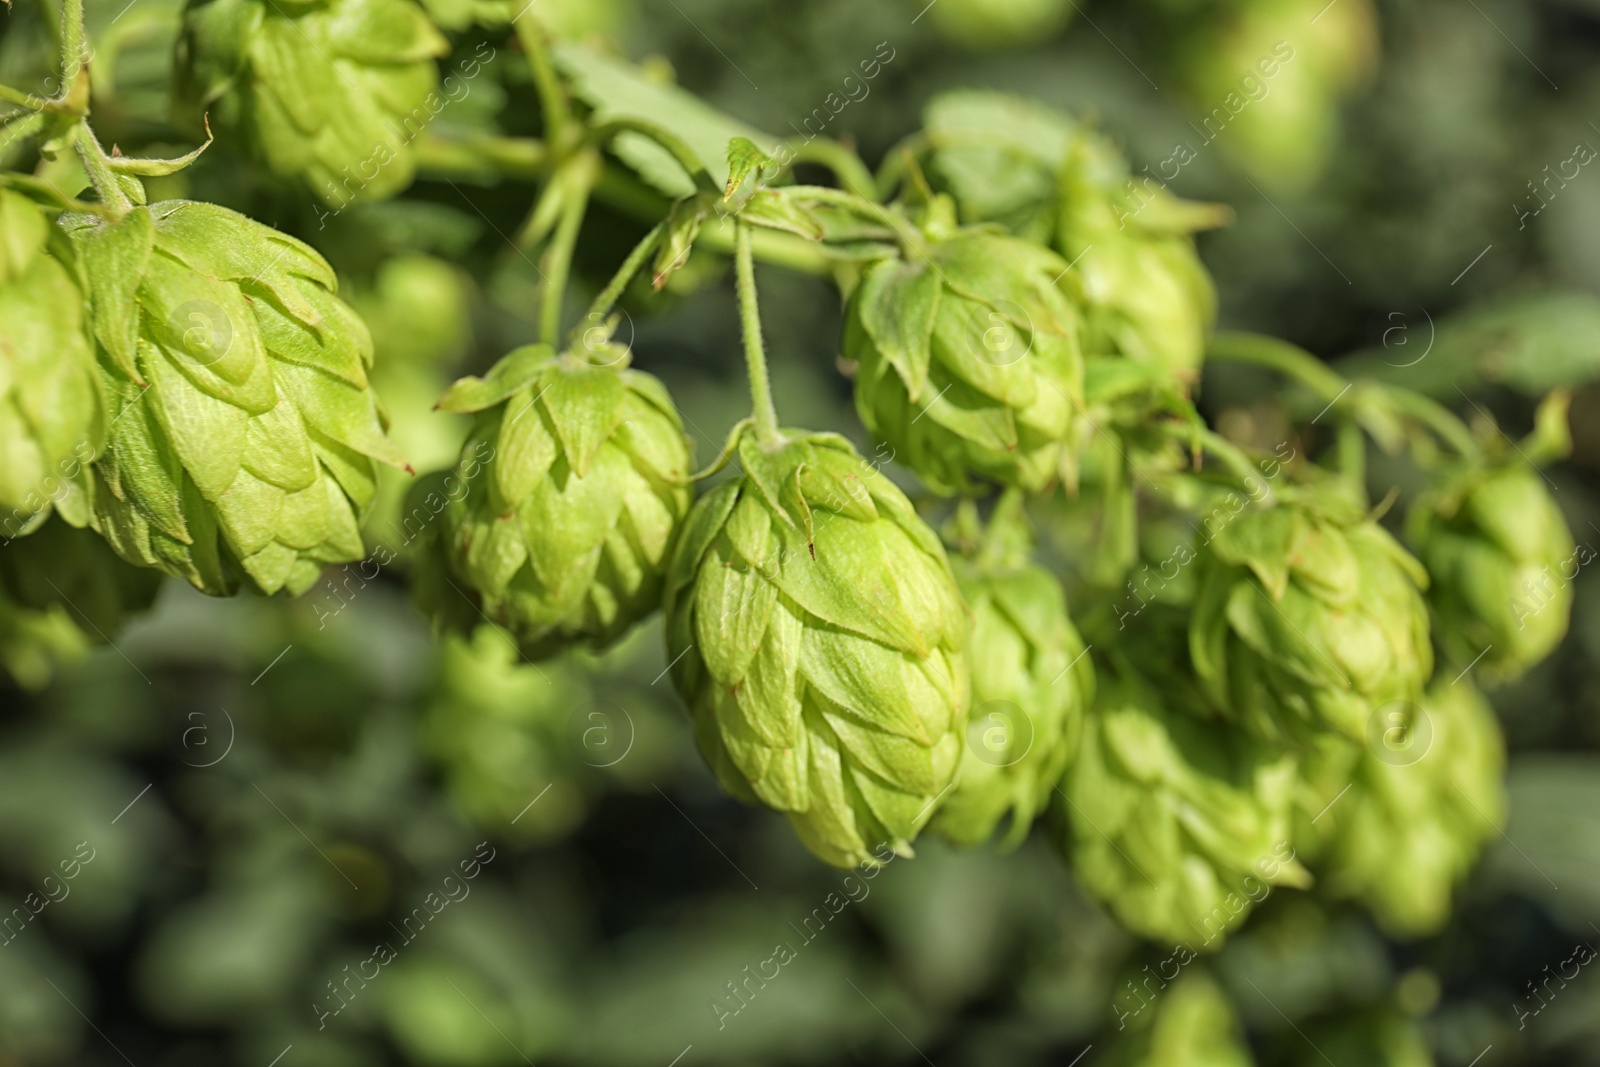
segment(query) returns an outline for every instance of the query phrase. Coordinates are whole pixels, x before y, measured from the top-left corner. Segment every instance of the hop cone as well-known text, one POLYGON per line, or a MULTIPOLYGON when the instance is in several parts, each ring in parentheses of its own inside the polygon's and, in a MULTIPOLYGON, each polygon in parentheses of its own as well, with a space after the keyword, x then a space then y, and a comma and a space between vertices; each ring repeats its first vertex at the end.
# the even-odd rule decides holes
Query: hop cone
POLYGON ((1572 581, 1580 567, 1595 557, 1589 549, 1577 550, 1561 511, 1537 471, 1529 466, 1506 466, 1490 472, 1451 500, 1419 502, 1408 517, 1408 535, 1433 579, 1430 595, 1435 631, 1446 656, 1459 663, 1474 662, 1489 678, 1515 678, 1550 654, 1566 634, 1573 600, 1572 581))
POLYGON ((1055 241, 1062 255, 1077 264, 1075 278, 1084 306, 1083 348, 1092 355, 1121 355, 1165 371, 1186 383, 1196 381, 1216 307, 1215 287, 1196 251, 1191 233, 1221 224, 1229 216, 1225 208, 1182 201, 1151 180, 1130 183, 1125 161, 1099 140, 1085 135, 1071 149, 1062 176, 1062 207, 1055 241))
POLYGON ((1301 809, 1305 821, 1300 839, 1315 851, 1327 885, 1335 895, 1361 900, 1393 936, 1414 937, 1437 933, 1450 917, 1452 892, 1476 860, 1483 841, 1501 827, 1505 816, 1504 745, 1495 714, 1468 680, 1434 685, 1420 705, 1391 708, 1364 748, 1329 738, 1307 769, 1301 809))
POLYGON ((1297 738, 1329 729, 1360 741, 1376 711, 1393 701, 1418 699, 1433 669, 1427 609, 1420 588, 1427 585, 1427 572, 1383 528, 1324 493, 1271 508, 1248 508, 1207 525, 1189 641, 1194 667, 1216 707, 1260 737, 1297 738))
POLYGON ((189 6, 179 47, 180 92, 198 109, 208 110, 223 130, 237 130, 277 176, 305 182, 328 205, 340 208, 358 197, 386 198, 409 185, 413 171, 409 145, 445 105, 437 93, 438 75, 433 59, 447 52, 448 43, 412 0, 202 0, 189 6))
POLYGON ((1192 970, 1170 985, 1158 976, 1156 985, 1149 982, 1149 971, 1134 992, 1120 991, 1113 1004, 1120 1024, 1145 1029, 1114 1047, 1122 1051, 1111 1060, 1120 1067, 1254 1067, 1236 1011, 1218 984, 1203 970, 1192 970), (1154 996, 1154 1003, 1146 1004, 1144 995, 1154 996), (1153 1009, 1153 1020, 1145 1015, 1146 1008, 1153 1009))
MULTIPOLYGON (((668 559, 689 504, 689 448, 670 397, 656 378, 625 368, 628 352, 619 346, 601 345, 594 350, 605 366, 537 344, 512 351, 483 378, 462 378, 439 403, 448 411, 477 413, 452 485, 443 484, 445 566, 478 598, 483 614, 511 630, 529 657, 545 657, 578 640, 603 649, 659 606, 668 559)), ((404 522, 407 529, 432 523, 433 506, 418 507, 416 492, 404 522)), ((462 607, 460 593, 445 589, 444 604, 462 607)), ((474 610, 461 620, 470 625, 480 620, 474 610)))
POLYGON ((16 538, 49 515, 53 503, 69 509, 80 526, 88 518, 74 489, 82 467, 99 453, 104 440, 106 420, 92 345, 82 311, 83 297, 70 266, 71 248, 32 200, 0 188, 0 510, 0 538, 16 538))
POLYGON ((874 862, 872 851, 885 844, 905 851, 954 779, 960 761, 970 696, 964 647, 969 621, 942 547, 899 490, 860 459, 846 441, 830 435, 806 435, 769 449, 746 434, 736 447, 743 473, 697 502, 674 559, 666 591, 668 653, 675 683, 692 714, 699 748, 727 791, 786 813, 808 849, 840 868, 874 862))
POLYGON ((1149 686, 1132 676, 1102 684, 1096 708, 1086 717, 1082 749, 1062 781, 1061 809, 1065 848, 1081 882, 1130 929, 1149 938, 1174 940, 1202 949, 1216 948, 1274 884, 1304 886, 1310 882, 1289 844, 1296 769, 1294 757, 1274 751, 1238 733, 1168 710, 1149 686))
POLYGON ((988 840, 1008 813, 1012 819, 1004 839, 1009 847, 1021 842, 1037 813, 1044 810, 1078 744, 1084 709, 1094 696, 1094 669, 1070 617, 1060 584, 1047 570, 1031 565, 996 571, 959 559, 956 566, 959 585, 974 615, 969 647, 972 676, 972 709, 957 787, 943 800, 933 828, 955 843, 973 845, 988 840))
POLYGON ((234 212, 205 203, 171 201, 135 208, 116 222, 81 215, 65 220, 89 286, 104 387, 113 410, 105 455, 94 465, 93 524, 125 560, 184 578, 206 593, 221 595, 236 588, 240 571, 262 593, 306 591, 326 565, 359 559, 365 553, 357 519, 375 491, 374 459, 403 466, 386 437, 366 378, 373 351, 364 324, 336 295, 333 270, 310 247, 234 212))
POLYGON ((1036 492, 1060 475, 1071 479, 1083 392, 1083 362, 1078 348, 1076 311, 1056 283, 1068 265, 1046 249, 990 231, 968 230, 929 244, 923 260, 885 260, 868 269, 850 301, 843 344, 845 357, 857 362, 855 405, 867 428, 893 448, 896 457, 940 493, 968 492, 983 479, 1036 492))

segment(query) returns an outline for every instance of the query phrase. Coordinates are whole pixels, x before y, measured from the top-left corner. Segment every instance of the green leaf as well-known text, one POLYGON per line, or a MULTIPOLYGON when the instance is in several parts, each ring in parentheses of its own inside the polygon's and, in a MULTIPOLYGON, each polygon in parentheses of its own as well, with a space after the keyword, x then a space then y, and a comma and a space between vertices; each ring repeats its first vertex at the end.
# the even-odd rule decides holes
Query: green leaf
POLYGON ((739 220, 750 224, 795 235, 809 240, 820 241, 825 235, 825 229, 821 221, 807 208, 780 190, 757 190, 738 213, 739 220))
POLYGON ((730 200, 747 179, 753 175, 759 183, 761 172, 774 161, 752 141, 742 136, 736 136, 729 140, 726 156, 728 175, 724 188, 724 200, 730 200))
POLYGON ((485 378, 463 377, 449 387, 436 405, 439 409, 455 413, 474 413, 503 401, 516 392, 534 383, 556 354, 549 345, 532 344, 517 348, 496 362, 485 378))

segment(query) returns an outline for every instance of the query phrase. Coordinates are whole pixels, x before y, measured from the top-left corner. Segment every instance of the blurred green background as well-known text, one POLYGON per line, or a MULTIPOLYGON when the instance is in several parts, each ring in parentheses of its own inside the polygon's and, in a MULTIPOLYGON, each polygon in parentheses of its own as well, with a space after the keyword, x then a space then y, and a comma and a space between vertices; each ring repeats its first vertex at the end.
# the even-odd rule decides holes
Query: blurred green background
MULTIPOLYGON (((667 679, 658 620, 603 658, 578 655, 530 668, 497 630, 441 643, 407 602, 401 565, 333 570, 304 600, 209 600, 173 582, 107 646, 87 642, 71 613, 30 611, 10 602, 29 560, 1 559, 0 654, 9 675, 0 722, 0 907, 59 897, 0 935, 0 1064, 339 1065, 1005 1064, 1228 1063, 1201 1040, 1120 1033, 1115 1003, 1172 949, 1131 939, 1087 899, 1038 833, 1013 854, 953 851, 931 839, 856 888, 806 855, 780 817, 726 800, 698 759, 667 679), (796 950, 774 980, 746 981, 781 942, 796 950), (798 928, 819 908, 830 920, 811 941, 798 928), (397 957, 365 981, 379 942, 397 957)), ((1600 4, 1587 0, 906 0, 666 0, 538 0, 540 17, 570 36, 601 36, 754 126, 784 136, 816 114, 862 59, 892 53, 867 93, 829 116, 828 134, 853 139, 873 164, 918 127, 928 98, 958 85, 1010 90, 1086 116, 1185 196, 1231 204, 1236 222, 1201 241, 1221 293, 1222 325, 1278 334, 1330 359, 1363 349, 1364 366, 1465 409, 1463 388, 1516 437, 1531 425, 1532 396, 1600 368, 1600 174, 1541 184, 1583 145, 1600 145, 1600 4), (1295 56, 1219 133, 1205 119, 1280 40, 1295 56)), ((1600 936, 1600 582, 1581 574, 1571 635, 1559 655, 1493 699, 1510 741, 1511 822, 1477 869, 1448 930, 1418 943, 1388 941, 1364 913, 1294 889, 1275 890, 1185 996, 1228 994, 1260 1064, 1600 1064, 1600 976, 1546 982, 1577 944, 1600 936)), ((465 425, 430 409, 442 385, 535 335, 535 271, 507 242, 535 188, 427 166, 405 198, 323 216, 307 196, 275 187, 222 146, 152 193, 220 200, 312 242, 332 260, 378 340, 376 384, 419 471, 450 463, 465 425)), ((705 461, 746 406, 733 295, 724 260, 699 255, 664 294, 631 293, 621 337, 673 391, 705 461)), ((90 0, 101 137, 144 154, 192 145, 192 129, 171 117, 167 84, 179 7, 168 0, 90 0)), ((839 299, 827 281, 760 268, 766 328, 785 421, 862 436, 837 371, 839 299)), ((434 134, 537 129, 526 67, 503 32, 456 34, 461 56, 486 38, 500 50, 434 134)), ((1580 544, 1600 537, 1600 393, 1586 389, 1573 403, 1574 459, 1550 474, 1580 544)), ((1207 375, 1201 405, 1232 436, 1280 441, 1287 416, 1271 382, 1245 372, 1207 375)), ((0 80, 38 86, 50 74, 39 8, 26 0, 0 22, 0 80)), ((601 206, 588 219, 579 253, 580 287, 599 288, 646 220, 601 206)), ((398 551, 396 478, 368 538, 398 551)), ((447 27, 468 6, 439 0, 429 10, 447 27)))

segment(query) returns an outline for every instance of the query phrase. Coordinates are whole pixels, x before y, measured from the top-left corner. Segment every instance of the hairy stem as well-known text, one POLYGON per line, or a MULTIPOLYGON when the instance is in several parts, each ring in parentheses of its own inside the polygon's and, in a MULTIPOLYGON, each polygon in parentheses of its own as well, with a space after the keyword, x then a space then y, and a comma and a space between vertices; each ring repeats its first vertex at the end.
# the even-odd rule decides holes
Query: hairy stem
POLYGON ((109 165, 103 148, 86 122, 79 121, 74 134, 74 145, 101 202, 119 216, 131 210, 134 205, 124 192, 109 165))
POLYGON ((619 299, 626 288, 654 251, 665 233, 667 224, 664 220, 651 229, 629 254, 607 285, 596 297, 574 333, 575 339, 583 333, 600 325, 619 299))
POLYGON ((542 27, 534 20, 520 17, 515 20, 517 36, 529 60, 543 115, 546 141, 559 153, 569 147, 567 139, 574 123, 570 102, 550 59, 547 39, 542 27))
POLYGON ((821 139, 807 142, 792 142, 787 145, 793 162, 820 164, 831 170, 849 193, 873 202, 880 200, 877 182, 870 170, 856 153, 834 140, 821 139))
POLYGON ((749 226, 740 222, 736 227, 736 245, 735 254, 743 336, 753 408, 754 424, 758 440, 765 444, 781 441, 776 413, 772 397, 762 336, 757 295, 754 277, 754 261, 749 226))
POLYGON ((583 182, 566 191, 565 201, 559 223, 545 256, 544 281, 540 318, 540 339, 548 344, 555 345, 559 337, 562 306, 577 240, 588 205, 590 182, 583 182))

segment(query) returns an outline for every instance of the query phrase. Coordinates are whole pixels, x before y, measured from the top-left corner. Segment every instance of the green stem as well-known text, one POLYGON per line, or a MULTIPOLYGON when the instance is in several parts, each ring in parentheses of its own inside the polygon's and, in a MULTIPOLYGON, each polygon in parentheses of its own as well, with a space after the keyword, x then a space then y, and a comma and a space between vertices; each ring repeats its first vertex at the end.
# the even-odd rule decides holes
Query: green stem
POLYGON ((922 237, 911 224, 890 208, 850 192, 819 186, 792 186, 784 189, 784 195, 799 199, 805 199, 840 208, 872 221, 880 223, 893 230, 908 249, 921 248, 922 237))
POLYGON ((1259 503, 1270 508, 1277 502, 1270 484, 1262 475, 1255 464, 1236 446, 1208 428, 1201 428, 1195 431, 1204 450, 1217 458, 1241 483, 1246 492, 1254 499, 1257 495, 1257 486, 1260 490, 1259 503))
POLYGON ((1330 403, 1349 388, 1350 383, 1313 356, 1293 344, 1268 336, 1239 332, 1219 332, 1213 338, 1207 350, 1207 359, 1248 363, 1275 370, 1302 383, 1330 403))
POLYGON ((12 144, 21 139, 37 132, 45 125, 46 117, 40 113, 29 113, 0 124, 0 151, 3 151, 12 144))
POLYGON ((723 192, 711 178, 704 165, 691 147, 681 138, 665 128, 645 120, 628 117, 619 117, 602 123, 589 132, 588 139, 594 145, 603 147, 620 133, 633 132, 649 138, 669 152, 692 180, 698 190, 722 198, 723 192))
POLYGON ((517 35, 529 60, 544 119, 546 141, 558 152, 564 152, 569 146, 567 139, 574 123, 570 102, 551 62, 548 46, 542 27, 534 20, 519 17, 515 22, 517 35))
POLYGON ((79 121, 74 136, 75 147, 89 177, 101 201, 119 217, 132 209, 134 205, 122 189, 116 176, 109 166, 105 152, 87 123, 79 121))
POLYGON ((84 0, 65 0, 62 11, 62 23, 60 45, 60 57, 62 81, 62 99, 68 94, 76 81, 84 63, 86 52, 84 26, 84 0))
POLYGON ((551 243, 545 255, 545 274, 540 317, 540 336, 542 341, 553 346, 559 338, 561 312, 575 246, 587 208, 591 183, 584 182, 567 192, 562 214, 551 243))
MULTIPOLYGON (((626 288, 654 251, 666 231, 667 225, 664 220, 651 229, 629 254, 607 285, 595 298, 577 330, 587 330, 599 326, 612 309, 626 288)), ((575 340, 579 333, 575 330, 575 340)))
POLYGON ((735 254, 743 336, 747 362, 747 369, 752 399, 754 423, 758 441, 764 444, 774 444, 782 440, 772 396, 762 337, 757 294, 754 277, 754 262, 749 225, 739 222, 736 226, 736 247, 735 254))
POLYGON ((1383 393, 1394 408, 1431 431, 1464 458, 1474 462, 1482 461, 1482 449, 1465 423, 1443 405, 1415 391, 1391 385, 1381 385, 1383 393))
POLYGON ((38 111, 43 109, 48 101, 0 83, 0 101, 2 101, 20 106, 30 111, 38 111))
POLYGON ((837 176, 847 191, 872 202, 880 201, 878 184, 871 171, 856 153, 834 140, 823 139, 807 142, 790 142, 786 144, 792 162, 813 163, 825 166, 837 176))
POLYGON ((526 179, 543 178, 550 170, 550 154, 544 142, 537 139, 490 136, 472 136, 458 139, 426 134, 413 143, 413 152, 417 168, 422 173, 448 178, 459 177, 464 179, 508 177, 526 179))

